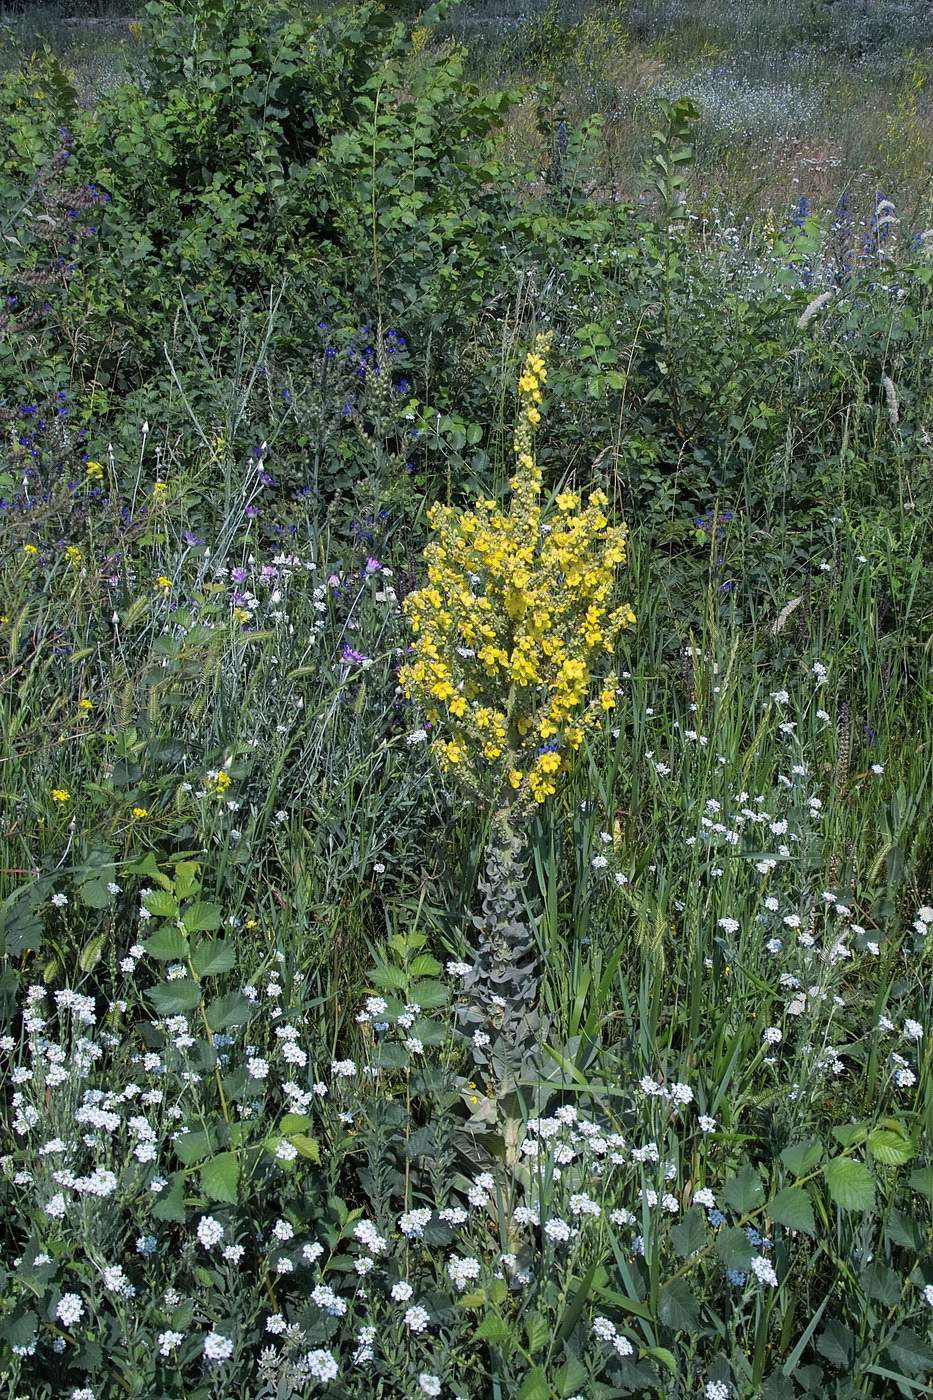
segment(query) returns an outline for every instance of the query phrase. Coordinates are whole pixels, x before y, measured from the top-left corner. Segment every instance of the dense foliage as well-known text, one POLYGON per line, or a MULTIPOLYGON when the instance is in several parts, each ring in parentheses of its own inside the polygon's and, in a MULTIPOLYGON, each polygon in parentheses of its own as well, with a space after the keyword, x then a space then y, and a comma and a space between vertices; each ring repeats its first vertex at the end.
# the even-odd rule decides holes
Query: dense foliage
POLYGON ((447 6, 414 16, 369 2, 319 15, 285 0, 150 0, 127 77, 87 103, 51 51, 24 52, 1 76, 0 534, 0 1071, 2 1075, 0 1364, 11 1398, 460 1397, 554 1400, 920 1396, 933 1380, 933 891, 930 526, 933 386, 929 238, 879 194, 863 222, 845 197, 822 219, 803 200, 742 230, 698 218, 693 183, 705 115, 692 99, 665 103, 630 198, 600 183, 607 123, 572 119, 568 83, 609 60, 650 22, 643 11, 520 25, 505 52, 508 90, 477 82, 481 56, 452 42, 447 6))

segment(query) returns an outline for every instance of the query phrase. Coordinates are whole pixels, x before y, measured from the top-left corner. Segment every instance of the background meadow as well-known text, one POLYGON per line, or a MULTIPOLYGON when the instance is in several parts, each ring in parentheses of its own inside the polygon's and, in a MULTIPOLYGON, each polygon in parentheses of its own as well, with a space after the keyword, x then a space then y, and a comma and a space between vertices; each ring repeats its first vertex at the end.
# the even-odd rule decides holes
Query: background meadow
POLYGON ((155 0, 133 20, 100 7, 3 13, 0 322, 0 948, 2 1369, 11 1397, 501 1397, 922 1397, 933 1373, 931 638, 931 348, 928 29, 920 5, 627 5, 616 9, 314 8, 271 0, 155 0), (433 722, 399 680, 413 640, 403 601, 425 583, 430 505, 508 499, 518 374, 536 334, 552 336, 536 451, 550 521, 564 492, 602 490, 630 533, 617 595, 638 618, 614 648, 615 699, 550 798, 525 818, 512 865, 496 844, 494 803, 436 763, 433 722))

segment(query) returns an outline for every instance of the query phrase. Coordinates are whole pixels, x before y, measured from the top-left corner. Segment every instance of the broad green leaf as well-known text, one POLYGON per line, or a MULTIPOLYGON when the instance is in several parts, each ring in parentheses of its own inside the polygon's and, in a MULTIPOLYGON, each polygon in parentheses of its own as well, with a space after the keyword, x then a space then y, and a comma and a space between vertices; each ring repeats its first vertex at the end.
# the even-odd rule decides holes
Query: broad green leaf
POLYGON ((185 1165, 190 1165, 210 1155, 215 1149, 216 1145, 215 1141, 207 1131, 197 1130, 181 1134, 173 1140, 173 1147, 176 1154, 185 1165))
POLYGON ((576 1393, 580 1392, 583 1386, 587 1383, 589 1374, 585 1366, 575 1357, 568 1357, 555 1376, 555 1383, 561 1400, 567 1400, 576 1393))
POLYGON ((855 1145, 865 1140, 869 1130, 869 1124, 862 1122, 839 1125, 832 1128, 832 1134, 843 1147, 855 1145))
POLYGON ((210 1027, 213 1032, 221 1031, 229 1027, 242 1025, 250 1018, 251 1006, 247 999, 239 992, 230 992, 212 1001, 207 1008, 207 1016, 210 1027))
POLYGON ((158 1013, 162 1016, 183 1014, 193 1010, 199 1005, 201 997, 201 989, 198 983, 190 978, 186 977, 161 983, 150 989, 148 993, 149 998, 158 1013))
POLYGON ((296 1113, 288 1113, 283 1116, 279 1125, 279 1132, 284 1135, 303 1132, 311 1126, 312 1120, 309 1115, 296 1113))
POLYGON ((889 1308, 893 1307, 899 1302, 901 1295, 901 1280, 897 1273, 879 1260, 874 1260, 860 1274, 860 1283, 867 1296, 889 1308))
POLYGON ((17 1312, 11 1317, 5 1320, 2 1326, 2 1333, 10 1346, 23 1347, 28 1347, 34 1342, 38 1330, 39 1322, 38 1316, 32 1310, 26 1310, 21 1312, 17 1312))
POLYGON ((412 984, 409 990, 410 1001, 427 1010, 433 1010, 445 1005, 450 1001, 450 989, 443 983, 432 980, 422 980, 412 984))
POLYGON ((842 1209, 848 1211, 868 1211, 873 1208, 875 1199, 875 1183, 872 1174, 862 1163, 841 1156, 832 1159, 822 1168, 832 1201, 842 1209))
POLYGON ((910 1137, 890 1127, 878 1126, 869 1133, 867 1141, 871 1155, 884 1165, 893 1166, 900 1166, 905 1164, 915 1156, 915 1149, 910 1137))
POLYGON ((764 1202, 764 1190, 759 1174, 748 1164, 736 1175, 728 1180, 723 1187, 723 1196, 728 1205, 737 1213, 743 1215, 754 1210, 764 1202))
POLYGON ((184 1176, 180 1173, 175 1173, 171 1180, 170 1186, 157 1197, 152 1213, 155 1218, 163 1221, 184 1222, 185 1218, 184 1195, 184 1176))
POLYGON ((182 913, 182 921, 188 933, 207 931, 213 931, 219 928, 222 921, 222 912, 218 905, 202 901, 195 901, 184 909, 182 913))
POLYGON ((174 897, 169 891, 162 889, 149 891, 143 898, 142 902, 152 915, 173 920, 178 914, 178 906, 174 897))
POLYGON ((551 1400, 551 1391, 547 1381, 546 1374, 541 1367, 535 1367, 526 1377, 518 1393, 517 1400, 551 1400))
POLYGON ((227 1203, 236 1203, 239 1172, 239 1161, 236 1153, 228 1151, 215 1156, 203 1164, 200 1171, 201 1188, 210 1200, 227 1203))
POLYGON ((551 1335, 551 1323, 537 1311, 532 1311, 525 1319, 528 1352, 533 1356, 545 1348, 551 1335))
POLYGON ((692 1207, 671 1231, 671 1240, 675 1250, 681 1258, 686 1258, 700 1250, 707 1243, 708 1233, 705 1215, 701 1207, 692 1207))
POLYGON ((836 1320, 829 1320, 816 1343, 816 1350, 835 1366, 845 1369, 850 1367, 855 1355, 855 1337, 851 1331, 836 1320))
POLYGON ((933 1369, 933 1353, 928 1342, 924 1341, 916 1332, 908 1328, 901 1328, 887 1347, 887 1352, 898 1367, 912 1376, 925 1374, 933 1369))
POLYGON ((766 1211, 770 1218, 790 1230, 801 1231, 811 1235, 816 1235, 816 1227, 811 1199, 807 1191, 799 1187, 787 1187, 781 1191, 767 1204, 766 1211))
POLYGON ((495 1344, 503 1342, 510 1336, 510 1330, 508 1324, 496 1314, 488 1314, 473 1334, 473 1341, 485 1340, 495 1344))
POLYGON ((666 1348, 658 1346, 645 1351, 642 1355, 642 1359, 654 1359, 666 1367, 672 1376, 676 1377, 678 1371, 676 1358, 671 1351, 666 1348))
POLYGON ((317 1140, 303 1133, 297 1133, 290 1136, 289 1140, 298 1151, 300 1155, 316 1164, 320 1164, 320 1149, 317 1140))
POLYGON ((933 1166, 928 1166, 914 1169, 907 1181, 911 1188, 933 1200, 933 1166))
POLYGON ((437 959, 428 954, 420 954, 413 958, 408 967, 410 977, 424 977, 433 978, 438 976, 441 971, 441 964, 437 959))
POLYGON ((744 1230, 739 1227, 733 1227, 720 1231, 716 1239, 716 1252, 726 1268, 746 1273, 754 1256, 754 1251, 744 1230))
POLYGON ((142 946, 150 957, 160 961, 168 961, 185 960, 188 955, 188 941, 184 934, 173 925, 165 925, 143 941, 142 946))
POLYGON ((380 990, 395 990, 404 991, 408 985, 408 978, 406 974, 397 968, 389 965, 383 965, 369 970, 369 981, 380 990))
POLYGON ((696 1328, 699 1318, 699 1306, 695 1297, 684 1279, 676 1279, 666 1286, 660 1291, 658 1310, 660 1321, 665 1325, 679 1331, 691 1331, 696 1328))
POLYGON ((822 1146, 818 1138, 810 1138, 800 1143, 788 1145, 780 1154, 780 1160, 789 1172, 795 1176, 799 1177, 804 1175, 819 1163, 823 1155, 822 1146))
POLYGON ((195 948, 192 957, 192 964, 200 977, 217 975, 232 970, 236 962, 236 955, 233 946, 220 940, 212 939, 199 942, 195 948))
POLYGON ((108 907, 111 903, 113 898, 107 887, 107 882, 101 879, 87 881, 79 885, 78 894, 82 903, 90 908, 101 909, 108 907))

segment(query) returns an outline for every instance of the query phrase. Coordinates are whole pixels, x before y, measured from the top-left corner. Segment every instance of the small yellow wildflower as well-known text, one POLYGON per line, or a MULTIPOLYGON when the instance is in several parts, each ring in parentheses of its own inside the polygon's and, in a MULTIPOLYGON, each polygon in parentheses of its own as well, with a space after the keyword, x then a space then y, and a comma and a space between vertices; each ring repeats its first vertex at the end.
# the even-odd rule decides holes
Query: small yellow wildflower
POLYGON ((579 496, 574 492, 568 491, 559 494, 556 498, 556 503, 560 512, 566 512, 574 510, 579 506, 579 496))
POLYGON ((154 585, 155 588, 163 592, 167 592, 171 590, 172 584, 172 580, 165 575, 161 575, 156 578, 154 585))
POLYGON ((67 789, 61 788, 55 788, 51 790, 51 796, 53 801, 59 804, 66 804, 70 799, 71 794, 67 789))
POLYGON ((157 480, 153 486, 153 494, 158 498, 164 497, 168 490, 168 486, 167 483, 161 480, 157 480))
POLYGON ((233 617, 238 623, 245 624, 251 620, 252 614, 245 608, 238 606, 233 609, 233 617))
POLYGON ((65 558, 69 563, 78 564, 82 558, 81 550, 77 546, 71 545, 65 548, 64 554, 65 558))
POLYGON ((135 806, 132 810, 132 816, 134 820, 140 821, 145 819, 149 816, 149 812, 147 808, 139 806, 135 806))
POLYGON ((85 712, 89 712, 94 709, 93 702, 89 699, 85 697, 79 700, 78 705, 78 710, 85 712))
POLYGON ((36 556, 39 552, 38 547, 28 542, 24 547, 24 553, 29 556, 36 556))
POLYGON ((217 793, 223 795, 232 785, 232 779, 228 772, 224 770, 219 770, 212 778, 213 787, 217 793))
POLYGON ((512 788, 517 790, 521 785, 524 775, 521 769, 513 769, 509 770, 508 780, 512 788))
POLYGON ((86 475, 89 480, 94 481, 102 480, 104 475, 104 469, 101 463, 94 461, 89 461, 86 465, 86 475))

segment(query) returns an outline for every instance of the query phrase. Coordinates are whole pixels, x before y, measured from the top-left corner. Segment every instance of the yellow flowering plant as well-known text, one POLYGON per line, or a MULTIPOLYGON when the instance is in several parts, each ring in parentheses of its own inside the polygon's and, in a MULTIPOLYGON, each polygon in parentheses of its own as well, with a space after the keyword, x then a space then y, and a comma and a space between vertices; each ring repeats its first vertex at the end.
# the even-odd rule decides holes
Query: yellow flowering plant
POLYGON ((514 813, 544 802, 554 792, 587 734, 615 704, 616 675, 600 665, 613 656, 619 635, 636 620, 629 605, 613 606, 618 570, 625 560, 626 526, 608 523, 605 493, 594 490, 585 502, 572 490, 559 494, 551 513, 542 506, 542 476, 534 455, 534 436, 540 422, 550 337, 539 336, 527 356, 518 383, 519 408, 514 436, 516 463, 508 506, 483 498, 471 509, 434 505, 428 519, 436 535, 425 551, 427 583, 404 601, 414 638, 410 658, 400 673, 406 695, 419 704, 435 730, 434 752, 443 771, 454 773, 474 794, 486 794, 514 813))

